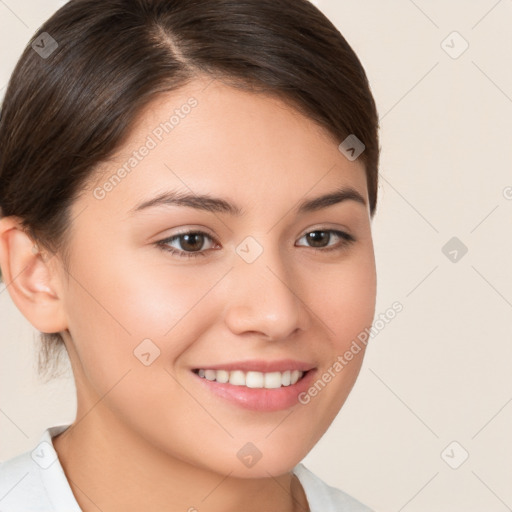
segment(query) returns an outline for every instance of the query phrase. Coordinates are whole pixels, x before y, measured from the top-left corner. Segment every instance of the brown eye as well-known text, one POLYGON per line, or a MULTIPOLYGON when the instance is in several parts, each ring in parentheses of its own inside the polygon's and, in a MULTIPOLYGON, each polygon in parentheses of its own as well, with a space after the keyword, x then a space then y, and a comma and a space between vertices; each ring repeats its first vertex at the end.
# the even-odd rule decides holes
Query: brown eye
POLYGON ((197 233, 181 235, 180 236, 182 240, 180 244, 182 249, 186 251, 194 251, 199 250, 203 247, 205 238, 203 234, 197 233))
POLYGON ((313 247, 323 247, 327 245, 330 240, 331 236, 330 232, 326 231, 314 231, 307 234, 306 238, 313 247))
MULTIPOLYGON (((323 230, 319 229, 307 233, 300 239, 305 239, 307 243, 307 246, 317 249, 323 249, 326 251, 338 249, 342 249, 350 243, 355 242, 355 238, 345 232, 337 230, 323 230), (335 243, 337 239, 341 239, 341 242, 337 244, 333 244, 329 243, 334 239, 335 243)), ((304 244, 298 244, 302 246, 304 244)))
POLYGON ((211 249, 212 247, 203 248, 208 241, 210 241, 212 246, 216 244, 215 240, 209 235, 201 231, 192 231, 178 234, 157 242, 155 243, 161 248, 179 256, 188 257, 203 256, 207 256, 207 249, 211 249))

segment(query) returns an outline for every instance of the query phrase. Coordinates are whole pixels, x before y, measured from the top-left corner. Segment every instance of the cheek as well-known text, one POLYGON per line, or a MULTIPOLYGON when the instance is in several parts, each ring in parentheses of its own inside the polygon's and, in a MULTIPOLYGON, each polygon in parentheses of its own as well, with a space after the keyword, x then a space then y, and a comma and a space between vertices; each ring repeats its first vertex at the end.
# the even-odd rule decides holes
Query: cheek
POLYGON ((199 271, 191 266, 160 263, 153 265, 128 259, 110 250, 107 254, 99 248, 90 251, 91 257, 74 265, 72 286, 66 299, 70 330, 84 367, 89 371, 93 380, 104 380, 105 372, 141 364, 140 354, 150 352, 149 359, 154 360, 157 365, 171 365, 218 317, 215 308, 208 296, 225 272, 222 268, 199 271))
POLYGON ((315 385, 310 388, 303 402, 307 409, 314 410, 317 417, 322 419, 322 423, 325 428, 330 424, 345 401, 356 381, 362 364, 368 338, 366 330, 372 325, 375 312, 376 288, 376 275, 373 251, 363 251, 355 258, 350 258, 344 264, 333 266, 333 272, 323 273, 321 282, 317 277, 316 294, 311 294, 313 303, 324 328, 328 342, 318 347, 317 353, 322 355, 322 365, 317 374, 315 385))
POLYGON ((334 347, 338 353, 345 350, 357 336, 372 324, 375 312, 376 290, 376 274, 374 258, 371 250, 360 254, 344 264, 334 267, 332 272, 324 274, 322 285, 315 298, 318 311, 322 312, 321 317, 325 324, 326 328, 332 336, 334 347))

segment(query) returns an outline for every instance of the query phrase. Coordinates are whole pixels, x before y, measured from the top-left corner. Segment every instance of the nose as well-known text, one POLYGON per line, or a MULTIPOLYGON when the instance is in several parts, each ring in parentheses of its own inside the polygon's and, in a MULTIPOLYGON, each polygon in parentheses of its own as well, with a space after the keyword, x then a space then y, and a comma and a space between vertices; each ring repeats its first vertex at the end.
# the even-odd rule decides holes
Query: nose
POLYGON ((273 341, 284 340, 301 330, 307 330, 310 324, 310 314, 306 305, 306 298, 300 286, 300 281, 292 266, 286 263, 280 255, 277 248, 271 250, 267 247, 257 259, 250 263, 241 258, 235 258, 235 267, 229 274, 229 289, 227 293, 225 315, 225 323, 232 332, 240 335, 251 332, 273 341))

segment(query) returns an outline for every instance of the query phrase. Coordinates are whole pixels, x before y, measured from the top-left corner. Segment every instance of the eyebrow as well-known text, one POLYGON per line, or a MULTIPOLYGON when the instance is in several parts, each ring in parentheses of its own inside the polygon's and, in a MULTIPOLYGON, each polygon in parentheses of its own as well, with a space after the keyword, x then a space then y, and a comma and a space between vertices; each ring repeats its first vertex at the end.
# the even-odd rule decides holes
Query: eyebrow
MULTIPOLYGON (((183 206, 215 213, 225 213, 236 216, 244 215, 244 210, 237 205, 230 202, 224 199, 213 197, 207 194, 191 194, 175 191, 167 191, 153 198, 142 202, 129 211, 132 214, 150 208, 158 206, 183 206)), ((295 209, 297 214, 302 214, 317 211, 345 201, 354 201, 366 207, 367 203, 358 191, 351 187, 342 187, 334 191, 315 198, 302 201, 295 209)))

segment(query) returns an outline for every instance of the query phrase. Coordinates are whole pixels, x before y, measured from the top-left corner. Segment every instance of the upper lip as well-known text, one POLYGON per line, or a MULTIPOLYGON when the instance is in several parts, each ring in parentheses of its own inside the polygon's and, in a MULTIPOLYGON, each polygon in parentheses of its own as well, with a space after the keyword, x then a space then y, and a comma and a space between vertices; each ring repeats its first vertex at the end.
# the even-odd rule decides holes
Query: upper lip
POLYGON ((252 371, 256 371, 264 373, 273 372, 284 372, 288 370, 298 370, 304 372, 308 371, 314 368, 312 364, 295 360, 287 359, 280 360, 271 361, 261 360, 250 360, 226 363, 216 364, 212 365, 208 364, 194 368, 196 370, 200 369, 223 370, 229 371, 240 370, 245 372, 252 371))

